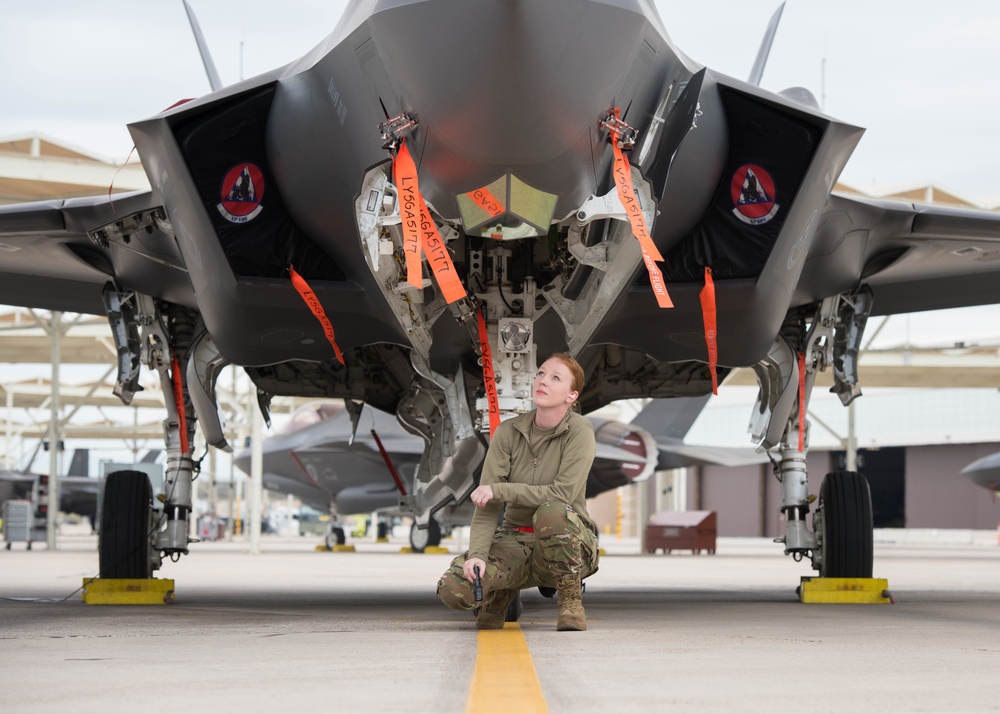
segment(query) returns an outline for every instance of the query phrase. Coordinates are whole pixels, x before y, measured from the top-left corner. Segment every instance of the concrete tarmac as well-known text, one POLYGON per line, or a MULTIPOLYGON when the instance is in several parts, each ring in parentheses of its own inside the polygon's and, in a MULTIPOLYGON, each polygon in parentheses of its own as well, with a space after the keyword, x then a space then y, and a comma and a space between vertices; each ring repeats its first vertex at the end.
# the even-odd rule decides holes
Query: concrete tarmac
MULTIPOLYGON (((89 535, 61 536, 57 552, 17 544, 0 555, 0 712, 408 712, 481 712, 490 704, 469 696, 478 643, 471 615, 448 610, 434 598, 435 584, 453 556, 399 554, 402 543, 357 543, 357 553, 314 553, 315 538, 263 537, 261 555, 248 555, 246 542, 195 544, 190 555, 166 565, 157 575, 176 580, 176 602, 168 606, 84 606, 77 588, 97 570, 96 539, 89 535)), ((605 539, 600 571, 589 580, 584 600, 590 628, 585 632, 555 632, 557 605, 528 590, 520 623, 549 712, 830 712, 835 711, 1000 712, 1000 548, 992 538, 965 544, 877 543, 874 575, 888 579, 895 605, 804 605, 794 595, 800 577, 814 574, 807 565, 782 556, 780 546, 763 539, 719 539, 717 555, 638 555, 637 541, 605 539)))

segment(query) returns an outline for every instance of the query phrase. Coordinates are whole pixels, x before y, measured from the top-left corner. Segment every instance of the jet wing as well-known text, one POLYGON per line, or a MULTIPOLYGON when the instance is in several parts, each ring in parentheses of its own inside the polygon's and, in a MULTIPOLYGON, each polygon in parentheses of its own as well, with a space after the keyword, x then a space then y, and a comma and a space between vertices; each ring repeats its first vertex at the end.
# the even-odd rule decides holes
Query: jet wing
POLYGON ((714 465, 732 467, 767 463, 769 459, 765 453, 757 453, 749 448, 718 447, 665 442, 658 442, 659 454, 659 460, 657 468, 660 470, 678 468, 696 465, 714 465))
POLYGON ((859 279, 870 286, 874 294, 873 314, 882 315, 1000 303, 1000 214, 977 210, 889 201, 835 194, 831 196, 796 294, 796 303, 808 303, 850 288, 859 279))
POLYGON ((37 478, 35 475, 21 473, 4 470, 0 470, 0 503, 9 500, 30 500, 32 497, 32 490, 37 478))
MULTIPOLYGON (((61 476, 59 482, 60 510, 67 513, 74 513, 90 518, 96 516, 99 487, 99 479, 80 476, 61 476)), ((0 470, 0 503, 7 500, 32 500, 34 488, 39 478, 37 474, 0 470)))
POLYGON ((131 286, 158 297, 189 306, 195 306, 193 292, 170 225, 158 200, 151 191, 0 206, 0 304, 55 310, 105 314, 100 292, 104 284, 113 279, 120 287, 131 286), (119 241, 108 241, 111 236, 124 238, 119 241))

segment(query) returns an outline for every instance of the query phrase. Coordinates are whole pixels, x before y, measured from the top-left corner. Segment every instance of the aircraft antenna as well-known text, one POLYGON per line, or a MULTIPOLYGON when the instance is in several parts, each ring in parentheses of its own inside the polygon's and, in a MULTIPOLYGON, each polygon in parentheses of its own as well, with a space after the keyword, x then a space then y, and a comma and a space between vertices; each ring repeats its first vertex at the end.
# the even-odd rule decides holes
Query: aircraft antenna
POLYGON ((755 86, 759 86, 778 25, 785 3, 783 2, 771 18, 769 22, 763 39, 749 77, 748 82, 755 86))
POLYGON ((198 22, 194 12, 186 0, 182 0, 184 6, 189 19, 189 23, 193 32, 212 91, 217 91, 223 88, 222 84, 202 33, 198 22))
POLYGON ((825 56, 821 61, 821 95, 820 106, 821 110, 825 111, 825 80, 826 60, 825 56))

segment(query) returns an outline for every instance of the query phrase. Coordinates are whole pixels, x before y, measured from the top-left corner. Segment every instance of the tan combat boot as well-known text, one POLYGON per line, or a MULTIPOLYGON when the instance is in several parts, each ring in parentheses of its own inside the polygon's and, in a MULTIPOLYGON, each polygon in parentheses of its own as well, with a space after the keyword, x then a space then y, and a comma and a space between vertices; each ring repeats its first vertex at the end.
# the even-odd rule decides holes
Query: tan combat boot
POLYGON ((509 605, 517 594, 517 590, 511 589, 491 590, 486 596, 483 604, 479 609, 476 621, 476 628, 480 630, 501 629, 505 624, 509 605))
POLYGON ((557 625, 557 631, 582 631, 587 629, 585 613, 582 603, 580 580, 564 580, 557 583, 559 614, 557 625))

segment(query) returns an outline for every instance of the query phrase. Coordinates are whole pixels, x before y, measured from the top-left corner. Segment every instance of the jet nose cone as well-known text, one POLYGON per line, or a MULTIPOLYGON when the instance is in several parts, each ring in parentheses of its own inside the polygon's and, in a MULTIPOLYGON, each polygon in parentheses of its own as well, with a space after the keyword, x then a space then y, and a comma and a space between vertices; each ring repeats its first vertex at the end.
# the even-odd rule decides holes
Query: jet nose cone
POLYGON ((643 15, 600 3, 575 0, 488 3, 447 0, 430 0, 398 7, 372 16, 373 31, 386 55, 386 66, 398 82, 402 101, 412 105, 424 123, 442 143, 468 159, 499 164, 536 160, 561 154, 599 121, 599 116, 622 91, 623 70, 631 66, 648 26, 643 15), (450 27, 461 33, 463 43, 437 41, 450 27))

